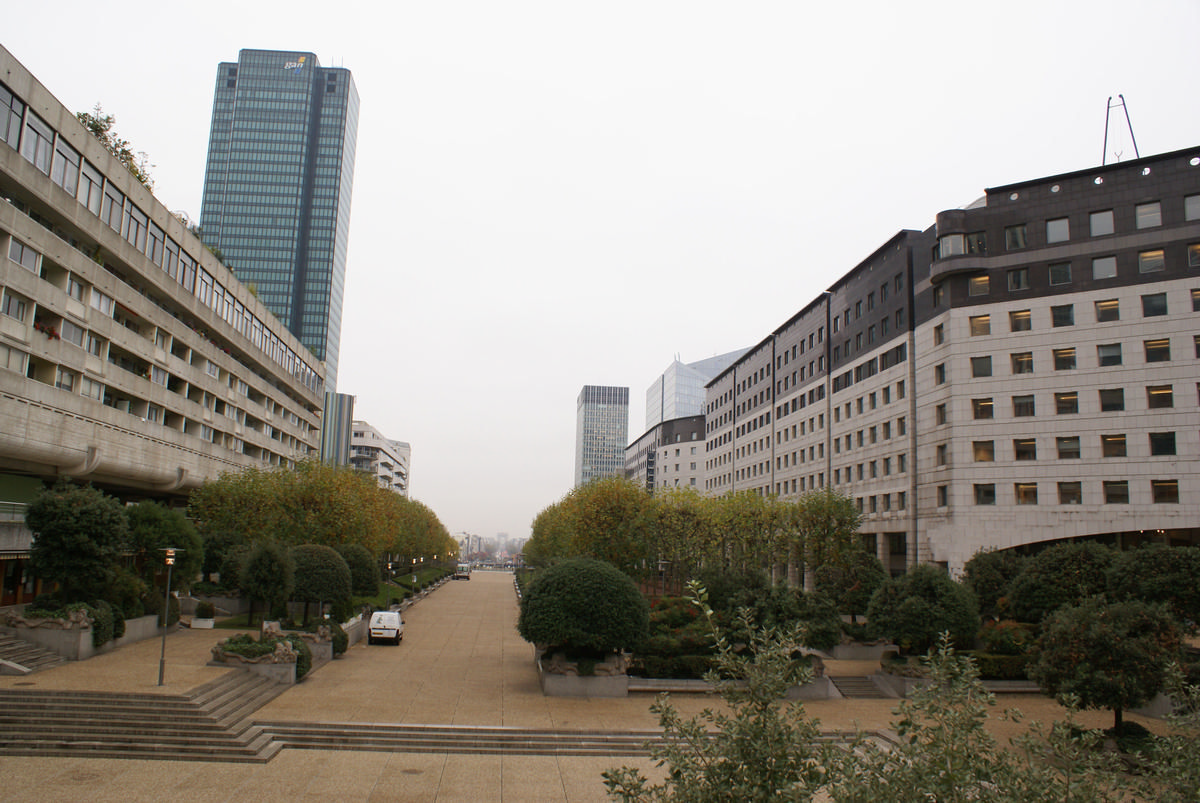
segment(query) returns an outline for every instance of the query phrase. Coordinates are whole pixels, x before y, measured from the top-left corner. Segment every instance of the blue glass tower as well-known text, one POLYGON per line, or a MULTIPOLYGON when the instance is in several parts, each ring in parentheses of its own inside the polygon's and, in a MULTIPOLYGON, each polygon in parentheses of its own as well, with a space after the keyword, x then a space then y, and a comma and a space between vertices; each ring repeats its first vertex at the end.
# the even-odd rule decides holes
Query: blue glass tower
POLYGON ((217 75, 201 215, 202 239, 219 252, 241 281, 254 287, 260 299, 326 366, 326 389, 336 387, 359 98, 349 70, 321 67, 313 53, 241 49, 237 63, 221 62, 217 75))

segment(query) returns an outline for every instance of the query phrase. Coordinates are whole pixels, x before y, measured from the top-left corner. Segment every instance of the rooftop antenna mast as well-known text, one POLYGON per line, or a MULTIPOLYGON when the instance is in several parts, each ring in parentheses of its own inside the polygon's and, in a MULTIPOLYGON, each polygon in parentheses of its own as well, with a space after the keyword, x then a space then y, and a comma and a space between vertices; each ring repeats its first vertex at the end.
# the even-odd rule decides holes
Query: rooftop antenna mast
POLYGON ((1115 107, 1120 107, 1124 113, 1126 118, 1127 126, 1135 152, 1135 158, 1140 158, 1127 107, 1123 94, 1118 94, 1119 102, 1114 104, 1110 95, 1107 102, 1106 113, 1104 143, 1104 152, 1102 155, 1102 166, 1106 164, 1108 135, 1110 123, 1110 116, 1111 110, 1115 107))

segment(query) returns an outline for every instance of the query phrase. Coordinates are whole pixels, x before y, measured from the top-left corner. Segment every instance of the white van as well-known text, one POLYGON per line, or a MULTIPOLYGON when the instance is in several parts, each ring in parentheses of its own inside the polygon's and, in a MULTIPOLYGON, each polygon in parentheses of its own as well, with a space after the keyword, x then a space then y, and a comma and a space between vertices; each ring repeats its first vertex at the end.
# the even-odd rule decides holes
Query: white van
POLYGON ((452 578, 453 580, 463 579, 470 580, 471 566, 469 563, 458 563, 452 578))
POLYGON ((398 645, 401 641, 403 636, 403 621, 399 611, 377 611, 372 614, 369 624, 368 633, 368 644, 373 644, 378 640, 388 640, 398 645))

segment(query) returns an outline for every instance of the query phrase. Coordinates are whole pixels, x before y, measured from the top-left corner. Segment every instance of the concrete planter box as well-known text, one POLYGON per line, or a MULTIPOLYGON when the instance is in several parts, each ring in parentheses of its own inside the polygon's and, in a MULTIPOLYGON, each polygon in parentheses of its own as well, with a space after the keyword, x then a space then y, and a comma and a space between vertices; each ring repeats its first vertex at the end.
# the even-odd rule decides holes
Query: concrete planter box
POLYGON ((249 612, 250 602, 247 598, 237 597, 215 596, 198 595, 193 597, 184 597, 180 598, 181 613, 191 615, 195 613, 195 607, 198 602, 205 601, 211 602, 218 611, 224 615, 237 615, 249 612))
POLYGON ((907 677, 885 673, 876 673, 870 677, 877 687, 894 697, 906 698, 916 689, 930 684, 930 679, 907 677))
MULTIPOLYGON (((125 634, 120 638, 114 641, 114 646, 123 646, 156 637, 161 636, 162 632, 160 625, 161 619, 159 615, 152 614, 132 619, 125 620, 125 634)), ((170 626, 169 631, 177 629, 177 624, 170 626)))
POLYGON ((352 646, 366 639, 367 633, 367 621, 360 615, 342 626, 348 636, 348 646, 352 646))
POLYGON ((785 697, 790 700, 822 700, 837 699, 841 696, 836 690, 831 680, 827 677, 814 677, 810 682, 803 685, 790 687, 785 697))
POLYGON ((891 644, 866 645, 862 644, 839 644, 833 648, 830 654, 834 660, 880 660, 885 653, 898 653, 898 646, 891 644))
POLYGON ((218 644, 213 650, 213 659, 208 664, 214 666, 233 666, 245 669, 254 674, 269 678, 278 683, 293 685, 297 682, 296 675, 296 661, 276 662, 274 655, 267 655, 256 658, 248 658, 236 654, 224 652, 218 644))
POLYGON ((542 662, 538 659, 537 666, 541 688, 544 696, 569 697, 627 697, 629 687, 629 679, 627 675, 609 676, 583 676, 548 673, 543 671, 542 662))
POLYGON ((194 616, 190 623, 190 629, 213 629, 215 624, 215 620, 211 618, 196 618, 194 616))

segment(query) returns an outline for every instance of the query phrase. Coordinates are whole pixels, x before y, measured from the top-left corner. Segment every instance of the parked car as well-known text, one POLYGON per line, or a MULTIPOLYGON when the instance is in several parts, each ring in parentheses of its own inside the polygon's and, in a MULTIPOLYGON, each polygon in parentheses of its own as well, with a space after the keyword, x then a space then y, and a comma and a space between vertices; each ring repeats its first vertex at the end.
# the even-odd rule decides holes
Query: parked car
POLYGON ((468 563, 458 563, 452 579, 456 580, 463 579, 469 580, 471 572, 471 565, 468 563))
POLYGON ((372 614, 369 624, 368 633, 368 644, 373 644, 377 641, 388 640, 398 645, 403 637, 403 621, 400 611, 377 611, 372 614))

